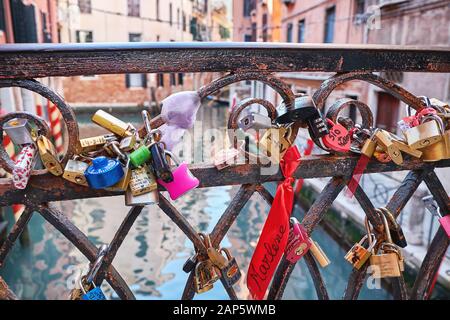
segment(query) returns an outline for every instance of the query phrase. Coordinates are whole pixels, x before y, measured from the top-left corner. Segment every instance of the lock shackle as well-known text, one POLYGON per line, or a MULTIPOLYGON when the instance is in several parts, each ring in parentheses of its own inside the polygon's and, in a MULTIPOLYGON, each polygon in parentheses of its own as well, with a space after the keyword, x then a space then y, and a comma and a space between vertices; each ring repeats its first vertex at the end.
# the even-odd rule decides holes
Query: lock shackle
MULTIPOLYGON (((171 151, 169 151, 166 149, 164 149, 164 151, 165 155, 169 156, 174 162, 177 166, 179 166, 181 162, 180 161, 178 157, 174 155, 171 151)), ((203 235, 205 234, 201 233, 199 233, 203 235)))
POLYGON ((86 276, 86 281, 89 283, 94 283, 94 279, 96 278, 98 272, 109 249, 109 245, 103 244, 99 249, 98 251, 96 260, 95 260, 86 276))
POLYGON ((376 241, 374 241, 375 236, 373 233, 369 223, 368 217, 366 215, 365 219, 365 223, 364 221, 366 232, 366 236, 368 241, 369 247, 374 247, 376 243, 376 241))
POLYGON ((394 215, 390 210, 385 207, 381 207, 378 209, 380 209, 388 220, 388 223, 396 230, 397 230, 401 227, 400 226, 397 221, 394 215))
POLYGON ((143 110, 141 113, 141 114, 143 121, 145 129, 146 129, 147 135, 150 135, 151 131, 152 131, 150 119, 151 119, 149 112, 147 110, 143 110))
POLYGON ((87 294, 88 291, 86 290, 84 285, 83 282, 86 281, 86 285, 92 285, 94 289, 96 287, 95 283, 91 282, 87 282, 86 280, 86 276, 82 276, 80 273, 80 276, 78 278, 78 284, 83 294, 87 294))
POLYGON ((420 122, 421 124, 426 122, 429 121, 435 120, 438 124, 440 131, 441 134, 444 134, 445 130, 445 126, 443 121, 442 118, 437 115, 433 114, 429 115, 423 116, 420 122))
POLYGON ((393 243, 389 227, 388 221, 385 215, 382 210, 378 209, 376 209, 376 211, 381 218, 383 222, 384 227, 384 231, 385 239, 388 243, 393 243))
POLYGON ((118 157, 119 159, 125 163, 129 162, 128 161, 128 156, 120 150, 119 145, 120 145, 118 141, 112 141, 108 144, 110 145, 113 151, 118 157))
MULTIPOLYGON (((418 96, 417 98, 423 102, 424 102, 425 105, 424 108, 428 107, 432 107, 432 106, 431 102, 429 98, 425 96, 418 96)), ((406 113, 408 117, 412 116, 413 115, 412 110, 414 109, 414 114, 417 114, 417 110, 416 110, 410 106, 411 105, 406 105, 406 113)))
POLYGON ((211 248, 212 248, 212 245, 211 240, 209 234, 202 233, 198 233, 198 234, 202 239, 206 249, 211 248))
POLYGON ((224 248, 220 248, 220 253, 223 253, 221 252, 225 253, 227 260, 231 260, 232 258, 232 256, 229 250, 230 249, 224 248))

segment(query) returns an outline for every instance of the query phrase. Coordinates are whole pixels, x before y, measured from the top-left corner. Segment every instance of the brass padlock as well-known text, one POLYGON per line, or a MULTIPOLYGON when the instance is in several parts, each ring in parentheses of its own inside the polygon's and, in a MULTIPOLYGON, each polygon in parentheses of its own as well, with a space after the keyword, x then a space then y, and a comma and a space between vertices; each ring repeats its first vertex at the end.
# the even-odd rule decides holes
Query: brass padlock
POLYGON ((56 176, 61 176, 64 172, 61 164, 59 161, 55 146, 49 139, 44 136, 39 136, 37 139, 37 144, 39 153, 43 164, 50 173, 56 176))
POLYGON ((374 155, 377 145, 377 143, 375 135, 376 134, 378 130, 376 129, 372 134, 370 138, 366 139, 361 149, 361 154, 366 156, 366 157, 370 158, 374 155))
MULTIPOLYGON (((450 130, 446 130, 441 118, 441 121, 437 120, 440 125, 440 130, 442 138, 441 140, 433 144, 421 149, 422 153, 422 160, 426 162, 430 162, 437 161, 450 158, 450 130)), ((438 117, 436 115, 436 120, 438 117)))
POLYGON ((90 165, 86 163, 78 160, 74 160, 70 159, 67 163, 64 170, 63 177, 65 179, 74 183, 85 186, 88 186, 88 183, 85 177, 84 173, 90 165))
POLYGON ((227 259, 221 254, 219 250, 213 247, 211 243, 210 236, 199 232, 199 236, 202 238, 206 248, 207 248, 207 254, 209 258, 209 259, 214 265, 220 269, 226 268, 227 264, 227 259))
POLYGON ((322 268, 326 267, 330 264, 330 260, 329 259, 324 252, 317 242, 316 242, 311 239, 311 245, 310 250, 316 260, 322 268))
POLYGON ((259 142, 260 151, 264 155, 269 157, 273 162, 278 163, 292 143, 290 140, 292 132, 292 128, 283 126, 278 128, 273 128, 267 129, 262 137, 259 142))
POLYGON ((213 264, 210 260, 205 260, 197 263, 195 270, 194 283, 195 281, 195 289, 196 293, 203 293, 212 289, 214 283, 220 278, 213 264))
POLYGON ((153 191, 157 189, 157 183, 155 178, 151 172, 147 168, 145 165, 142 166, 135 169, 131 170, 131 178, 129 183, 129 187, 133 196, 137 196, 153 191))
POLYGON ((121 137, 132 136, 132 127, 128 124, 106 112, 102 110, 98 110, 92 117, 92 121, 100 126, 117 135, 121 137))
POLYGON ((133 135, 128 136, 123 138, 120 142, 119 146, 120 150, 124 151, 125 152, 129 152, 133 150, 137 142, 136 135, 133 134, 133 135))
POLYGON ((371 232, 368 220, 366 216, 365 221, 366 235, 348 251, 344 258, 353 265, 353 267, 359 270, 369 259, 374 249, 377 242, 376 241, 375 235, 371 232), (367 249, 363 246, 366 239, 368 243, 368 247, 367 249))
POLYGON ((439 123, 437 119, 439 117, 431 119, 428 117, 423 117, 421 124, 404 131, 404 135, 406 139, 409 146, 414 149, 420 149, 431 145, 441 140, 442 138, 441 134, 442 134, 439 123))
POLYGON ((377 252, 373 251, 370 259, 370 263, 372 267, 373 272, 372 277, 374 278, 401 277, 401 272, 400 265, 401 267, 400 254, 400 248, 393 244, 389 228, 388 222, 385 216, 381 213, 380 215, 382 219, 384 224, 385 240, 382 244, 377 252))
POLYGON ((400 165, 403 163, 403 158, 401 153, 399 149, 394 145, 392 137, 389 132, 380 129, 376 132, 375 137, 377 141, 378 146, 389 155, 389 156, 395 164, 400 165))
POLYGON ((103 135, 92 137, 81 139, 78 141, 75 150, 78 154, 94 151, 96 151, 104 147, 108 142, 113 141, 116 139, 115 135, 111 134, 106 134, 108 135, 103 135))

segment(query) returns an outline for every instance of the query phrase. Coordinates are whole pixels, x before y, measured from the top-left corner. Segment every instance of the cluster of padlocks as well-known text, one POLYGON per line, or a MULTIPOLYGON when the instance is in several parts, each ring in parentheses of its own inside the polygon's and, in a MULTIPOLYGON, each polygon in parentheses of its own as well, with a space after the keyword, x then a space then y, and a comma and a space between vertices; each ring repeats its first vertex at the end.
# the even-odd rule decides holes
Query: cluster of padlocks
MULTIPOLYGON (((15 144, 22 148, 16 160, 13 172, 13 183, 16 188, 25 189, 38 157, 51 174, 90 188, 125 192, 125 203, 129 206, 145 205, 158 203, 158 186, 165 189, 174 200, 198 186, 200 181, 191 174, 186 163, 180 163, 170 151, 188 128, 192 127, 199 104, 200 98, 196 92, 180 92, 163 101, 162 117, 165 124, 157 129, 152 129, 148 112, 141 112, 145 133, 142 137, 136 128, 101 110, 97 111, 92 118, 93 122, 108 130, 110 134, 81 139, 76 146, 76 154, 63 169, 51 140, 30 127, 26 119, 13 119, 4 124, 3 128, 15 144)), ((402 119, 398 124, 404 137, 373 126, 373 118, 369 108, 359 105, 364 125, 355 124, 351 119, 337 116, 341 109, 331 107, 325 117, 309 96, 296 97, 293 108, 287 108, 283 103, 278 107, 274 117, 252 111, 243 116, 234 111, 229 117, 237 121, 237 129, 246 134, 244 143, 239 146, 236 142, 215 154, 214 164, 219 171, 235 163, 236 158, 242 153, 265 157, 273 163, 279 163, 294 142, 293 129, 296 124, 307 128, 311 138, 320 148, 333 153, 352 153, 360 156, 354 175, 363 173, 368 162, 372 157, 381 162, 393 162, 399 165, 403 163, 404 156, 416 158, 422 161, 437 161, 450 158, 450 107, 435 99, 422 98, 426 106, 417 112, 402 119)), ((368 263, 375 268, 375 277, 399 277, 404 269, 404 259, 401 251, 407 244, 401 228, 393 214, 386 207, 375 210, 384 225, 383 233, 375 232, 366 218, 366 235, 346 254, 345 259, 358 270, 368 263)), ((241 272, 235 259, 227 249, 214 247, 209 235, 199 234, 205 244, 206 254, 202 253, 196 247, 196 253, 185 262, 183 269, 186 273, 194 272, 195 292, 200 293, 210 290, 219 278, 225 286, 232 287, 241 277, 241 272)), ((291 218, 288 241, 283 251, 289 263, 295 263, 309 251, 321 267, 326 267, 330 262, 323 250, 312 240, 303 226, 295 218, 291 218)), ((72 294, 72 298, 102 298, 101 290, 94 285, 97 269, 108 249, 99 250, 98 262, 90 266, 90 272, 80 278, 80 284, 72 294)), ((450 214, 438 219, 450 238, 450 214)), ((429 210, 436 214, 440 213, 432 205, 429 200, 429 210)))

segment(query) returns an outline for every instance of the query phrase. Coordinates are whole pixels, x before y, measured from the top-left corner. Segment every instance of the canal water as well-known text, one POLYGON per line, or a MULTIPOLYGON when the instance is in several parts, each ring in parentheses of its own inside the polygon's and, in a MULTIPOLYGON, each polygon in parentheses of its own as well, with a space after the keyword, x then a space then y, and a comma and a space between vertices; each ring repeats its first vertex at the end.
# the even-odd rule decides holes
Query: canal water
MULTIPOLYGON (((193 252, 193 247, 186 237, 164 213, 155 206, 147 206, 138 218, 119 251, 114 263, 115 267, 130 286, 137 299, 180 299, 187 277, 182 270, 182 265, 193 252)), ((67 299, 74 281, 81 270, 85 269, 88 262, 80 252, 56 230, 36 213, 29 224, 31 243, 28 247, 23 247, 18 243, 11 253, 4 268, 0 270, 0 274, 21 299, 67 299)), ((111 240, 128 210, 122 197, 112 197, 61 202, 54 204, 80 229, 98 246, 111 240)), ((222 243, 223 247, 229 248, 238 261, 243 274, 241 281, 235 288, 239 298, 245 299, 249 296, 245 284, 246 269, 249 263, 261 229, 270 208, 258 194, 254 194, 240 214, 222 243)), ((221 187, 194 190, 174 202, 175 206, 199 232, 210 232, 237 191, 238 187, 225 186, 221 187)), ((341 299, 352 268, 343 258, 346 251, 319 227, 313 234, 313 238, 320 244, 332 262, 330 266, 320 270, 332 299, 341 299)), ((295 299, 308 300, 317 298, 312 280, 303 261, 300 261, 293 272, 286 289, 284 299, 295 299)), ((224 128, 227 120, 226 108, 206 105, 199 110, 198 118, 203 128, 224 128)), ((360 299, 391 299, 391 295, 383 289, 370 289, 363 285, 360 299)), ((227 295, 218 281, 213 290, 195 297, 197 299, 227 299, 227 295)), ((88 116, 80 116, 82 136, 94 135, 98 130, 87 122, 88 116)), ((118 298, 105 281, 102 287, 108 298, 114 299, 118 298)), ((129 116, 127 121, 139 121, 137 116, 129 116)), ((199 133, 193 133, 194 140, 199 141, 199 133)), ((273 193, 275 186, 268 185, 269 190, 273 193)), ((294 214, 298 216, 301 210, 297 207, 294 214)))

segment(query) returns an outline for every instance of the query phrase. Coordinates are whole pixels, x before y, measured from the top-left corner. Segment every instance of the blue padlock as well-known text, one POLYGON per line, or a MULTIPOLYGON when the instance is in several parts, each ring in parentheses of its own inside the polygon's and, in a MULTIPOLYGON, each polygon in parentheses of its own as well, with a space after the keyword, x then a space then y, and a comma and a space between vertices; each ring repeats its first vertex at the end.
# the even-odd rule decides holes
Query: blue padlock
POLYGON ((83 294, 82 299, 83 300, 107 300, 106 297, 100 287, 95 287, 95 288, 83 294))
POLYGON ((84 174, 88 183, 91 188, 96 189, 101 189, 113 186, 120 181, 124 174, 124 171, 120 162, 120 161, 102 156, 93 159, 91 164, 86 170, 84 174))

